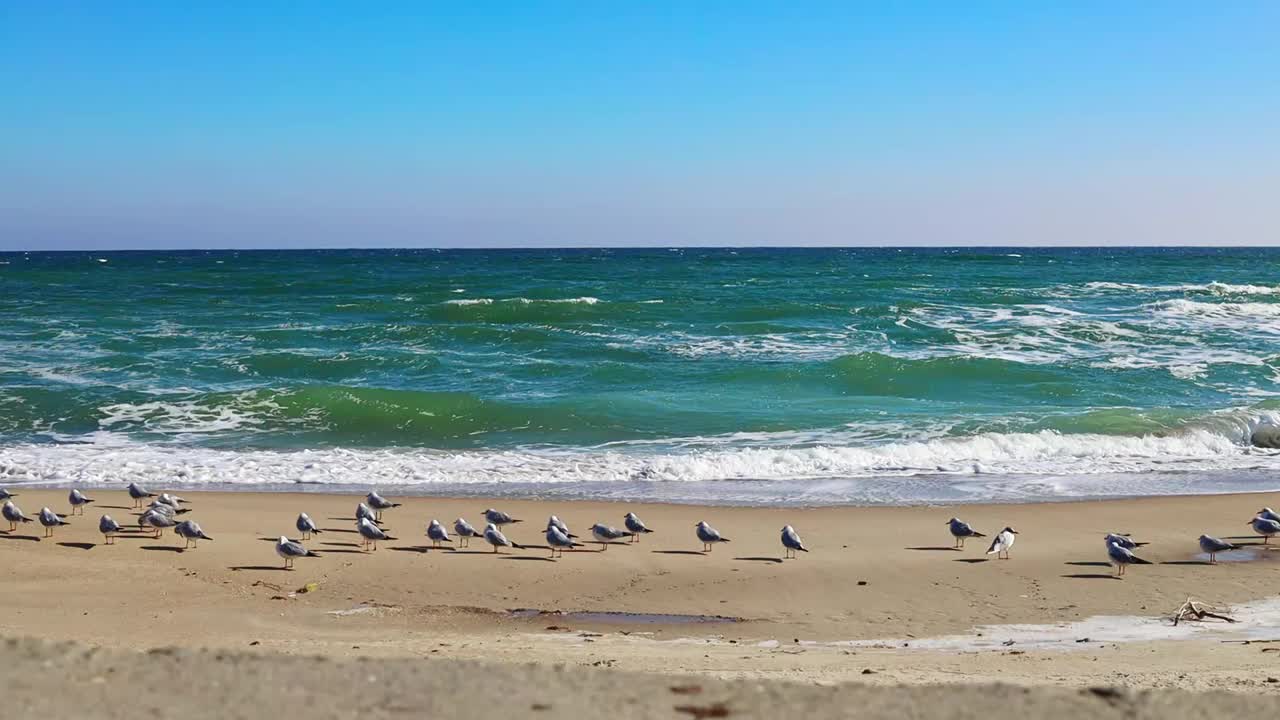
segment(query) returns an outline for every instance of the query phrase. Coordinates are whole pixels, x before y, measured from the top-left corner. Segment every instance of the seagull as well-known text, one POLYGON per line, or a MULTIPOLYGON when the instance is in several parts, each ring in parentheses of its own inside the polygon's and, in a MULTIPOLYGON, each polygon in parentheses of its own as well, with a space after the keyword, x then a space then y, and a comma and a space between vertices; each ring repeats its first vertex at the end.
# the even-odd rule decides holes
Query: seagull
POLYGON ((1137 542, 1133 540, 1127 535, 1114 533, 1108 533, 1104 538, 1106 546, 1114 543, 1128 550, 1133 550, 1149 544, 1144 542, 1137 542))
POLYGON ((967 537, 986 537, 984 534, 973 529, 969 524, 955 517, 951 517, 948 522, 950 532, 955 539, 954 544, 954 548, 963 549, 967 537))
POLYGON ((191 520, 184 520, 176 525, 174 529, 175 533, 185 539, 184 549, 190 546, 194 549, 197 545, 199 539, 212 540, 212 538, 206 535, 198 523, 191 520))
POLYGON ((110 545, 114 544, 114 540, 121 530, 121 526, 108 515, 103 515, 100 519, 98 528, 105 538, 105 544, 110 545))
POLYGON ((63 517, 58 515, 47 507, 43 507, 38 516, 39 521, 45 528, 45 537, 51 537, 54 527, 70 524, 63 517))
POLYGON ((994 539, 989 548, 986 554, 996 554, 998 559, 1009 559, 1009 551, 1016 539, 1017 532, 1010 527, 1005 527, 994 539))
POLYGON ((647 528, 643 522, 632 512, 628 512, 624 517, 624 525, 632 534, 632 542, 639 542, 641 535, 654 532, 651 529, 647 528))
POLYGON ((1230 550, 1238 549, 1238 546, 1226 542, 1218 538, 1207 535, 1201 535, 1198 539, 1199 545, 1202 551, 1208 554, 1210 564, 1216 564, 1216 554, 1230 550))
POLYGON ((483 534, 476 530, 463 518, 459 517, 454 521, 454 529, 460 539, 459 546, 465 548, 469 547, 469 542, 472 537, 477 537, 483 534))
POLYGON ((165 514, 171 517, 175 517, 180 514, 185 514, 191 511, 186 508, 179 508, 171 504, 163 502, 158 499, 151 502, 147 509, 157 512, 165 514))
POLYGON ((513 523, 523 522, 520 519, 515 519, 503 512, 491 508, 484 511, 484 516, 489 523, 498 526, 513 523))
POLYGON ((1139 558, 1132 553, 1132 551, 1117 543, 1113 542, 1108 544, 1108 553, 1111 563, 1117 566, 1117 576, 1124 576, 1126 568, 1128 564, 1151 564, 1149 561, 1139 558))
POLYGON ((285 569, 289 570, 293 569, 294 560, 299 557, 318 557, 320 556, 304 547, 300 543, 289 540, 286 536, 281 536, 275 546, 276 552, 285 562, 285 569))
POLYGON ((1249 524, 1256 533, 1264 537, 1264 545, 1269 543, 1270 537, 1280 532, 1280 521, 1273 520, 1257 516, 1249 524))
POLYGON ((401 503, 394 503, 387 500, 380 495, 375 491, 371 491, 366 498, 367 505, 376 511, 376 517, 373 519, 380 522, 382 518, 382 511, 385 510, 400 507, 401 503))
POLYGON ((426 530, 426 535, 432 542, 434 547, 440 547, 440 543, 447 542, 452 542, 445 527, 437 519, 432 519, 429 524, 426 530))
POLYGON ((14 504, 11 500, 6 500, 2 508, 0 508, 0 513, 9 523, 11 532, 16 530, 18 523, 23 522, 23 523, 32 522, 32 519, 24 515, 20 508, 14 504))
POLYGON ((357 529, 359 533, 363 538, 362 543, 367 551, 370 547, 376 551, 377 547, 376 545, 377 541, 390 539, 388 535, 368 518, 360 518, 357 522, 357 529))
POLYGON ((69 501, 72 507, 72 514, 76 514, 83 515, 83 506, 94 501, 93 499, 89 498, 77 489, 72 489, 69 494, 69 501))
POLYGON ((607 550, 608 544, 624 537, 630 537, 632 533, 599 523, 593 525, 589 528, 596 542, 600 542, 602 546, 601 550, 607 550))
POLYGON ((546 539, 551 551, 551 557, 555 558, 558 551, 562 557, 565 548, 570 548, 581 547, 581 544, 573 541, 570 536, 554 525, 549 525, 546 531, 546 539))
POLYGON ((318 534, 322 532, 316 525, 306 512, 301 512, 298 517, 295 524, 298 531, 302 533, 302 539, 307 540, 314 534, 318 534))
POLYGON ((149 527, 155 530, 154 538, 159 539, 164 528, 173 527, 178 523, 173 516, 154 510, 148 510, 139 517, 138 524, 140 528, 149 527))
POLYGON ((797 533, 791 525, 785 525, 781 531, 781 541, 784 546, 784 557, 796 557, 796 551, 801 551, 808 552, 807 548, 805 548, 801 539, 797 533))
POLYGON ((128 494, 134 501, 133 507, 141 507, 143 499, 151 497, 155 497, 155 494, 147 491, 135 482, 130 482, 127 487, 128 494))
POLYGON ((1258 512, 1258 516, 1270 520, 1280 522, 1280 514, 1275 513, 1270 507, 1264 507, 1258 512))
POLYGON ((181 510, 181 504, 187 502, 185 499, 169 493, 161 493, 157 499, 157 502, 169 505, 176 510, 181 510))
POLYGON ((355 518, 357 522, 363 519, 368 519, 376 524, 378 521, 375 511, 363 502, 359 502, 355 512, 355 518))
POLYGON ((517 549, 524 549, 519 545, 514 543, 506 538, 504 534, 499 530, 496 524, 490 522, 486 527, 483 534, 485 540, 492 545, 495 553, 497 553, 500 546, 508 546, 517 549))
POLYGON ((551 515, 548 520, 548 528, 555 527, 570 539, 577 538, 577 536, 570 532, 566 524, 555 515, 551 515))
POLYGON ((12 498, 17 496, 17 494, 11 493, 4 488, 0 488, 0 500, 8 500, 12 498))
POLYGON ((729 539, 722 537, 720 533, 705 522, 705 521, 701 521, 695 525, 697 538, 702 542, 704 547, 703 552, 709 552, 714 544, 722 542, 729 542, 729 539))

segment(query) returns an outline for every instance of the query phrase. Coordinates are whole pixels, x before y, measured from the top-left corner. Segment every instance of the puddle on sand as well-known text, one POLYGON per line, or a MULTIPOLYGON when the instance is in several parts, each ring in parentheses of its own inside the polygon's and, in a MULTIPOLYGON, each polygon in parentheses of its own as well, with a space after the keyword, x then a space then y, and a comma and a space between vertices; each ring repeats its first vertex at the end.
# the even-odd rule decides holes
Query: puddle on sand
POLYGON ((588 623, 626 625, 682 625, 732 623, 744 622, 744 618, 714 615, 693 615, 650 613, 583 611, 579 612, 547 611, 528 608, 513 609, 508 612, 509 617, 520 619, 539 618, 554 618, 588 623))

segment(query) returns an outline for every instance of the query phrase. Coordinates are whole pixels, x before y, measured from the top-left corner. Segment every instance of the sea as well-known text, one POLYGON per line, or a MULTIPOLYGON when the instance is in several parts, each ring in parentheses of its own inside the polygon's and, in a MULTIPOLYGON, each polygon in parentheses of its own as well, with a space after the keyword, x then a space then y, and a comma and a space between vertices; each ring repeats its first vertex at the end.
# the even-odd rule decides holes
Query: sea
POLYGON ((0 252, 0 486, 118 486, 133 480, 156 488, 339 491, 763 505, 904 504, 1019 501, 1280 490, 1280 250, 1224 248, 1021 248, 695 249, 0 252))

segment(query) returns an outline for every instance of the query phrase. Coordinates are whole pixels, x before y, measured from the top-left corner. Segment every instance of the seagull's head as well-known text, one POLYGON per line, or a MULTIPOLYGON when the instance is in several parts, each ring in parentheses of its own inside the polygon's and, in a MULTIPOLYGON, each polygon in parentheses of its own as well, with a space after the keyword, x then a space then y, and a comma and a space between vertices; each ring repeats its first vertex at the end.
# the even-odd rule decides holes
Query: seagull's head
POLYGON ((1015 535, 1020 533, 1017 531, 1010 527, 1006 527, 1003 532, 1007 532, 1015 535))
POLYGON ((1263 507, 1258 513, 1259 515, 1268 514, 1274 514, 1270 507, 1263 507))
POLYGON ((282 545, 287 543, 289 542, 287 537, 285 536, 280 536, 280 537, 277 543, 282 545))
POLYGON ((950 525, 959 522, 958 518, 954 517, 952 517, 945 523, 944 524, 950 525))
POLYGON ((699 522, 695 524, 695 527, 701 528, 708 527, 706 522, 704 521, 699 521, 699 522))
POLYGON ((632 512, 628 512, 624 517, 628 519, 635 519, 637 516, 632 512))

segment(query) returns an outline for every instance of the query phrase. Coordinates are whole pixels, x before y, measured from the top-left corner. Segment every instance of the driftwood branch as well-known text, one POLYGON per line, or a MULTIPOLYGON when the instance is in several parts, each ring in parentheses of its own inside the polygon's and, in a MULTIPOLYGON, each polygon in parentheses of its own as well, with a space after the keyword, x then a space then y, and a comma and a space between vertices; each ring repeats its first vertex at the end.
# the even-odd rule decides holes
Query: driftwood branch
POLYGON ((1226 610, 1188 598, 1183 604, 1173 615, 1172 619, 1175 626, 1182 621, 1202 621, 1208 618, 1222 620, 1232 624, 1238 621, 1225 614, 1226 610))

